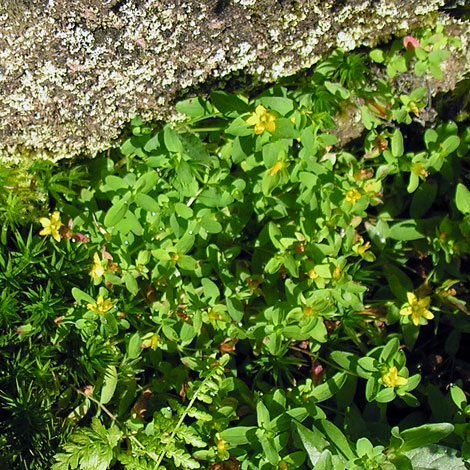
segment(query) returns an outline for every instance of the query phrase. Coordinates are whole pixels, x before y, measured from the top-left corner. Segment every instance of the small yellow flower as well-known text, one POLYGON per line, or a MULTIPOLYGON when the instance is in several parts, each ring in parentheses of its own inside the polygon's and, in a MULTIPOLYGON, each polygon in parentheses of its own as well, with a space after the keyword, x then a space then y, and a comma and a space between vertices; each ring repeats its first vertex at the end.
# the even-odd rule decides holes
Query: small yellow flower
POLYGON ((62 224, 60 218, 60 212, 55 210, 52 214, 48 214, 50 218, 43 217, 39 218, 39 221, 43 227, 43 228, 39 233, 40 236, 50 235, 59 243, 61 238, 59 231, 62 224))
POLYGON ((369 241, 364 244, 360 246, 357 247, 357 252, 359 255, 363 255, 370 247, 371 246, 369 241))
POLYGON ((87 308, 92 311, 100 315, 108 311, 112 308, 113 308, 115 304, 108 298, 104 300, 102 296, 101 295, 97 297, 96 303, 92 304, 91 303, 87 304, 87 308))
POLYGON ((417 102, 411 101, 408 105, 409 109, 418 117, 420 117, 420 111, 416 103, 417 102))
POLYGON ((270 176, 274 176, 281 170, 285 167, 285 166, 284 162, 280 161, 277 161, 273 167, 271 168, 270 173, 269 171, 270 176))
POLYGON ((397 368, 394 366, 389 368, 388 372, 382 376, 382 380, 384 384, 388 387, 395 388, 393 387, 405 385, 409 382, 408 381, 405 377, 398 376, 398 372, 397 368))
POLYGON ((334 270, 332 275, 333 279, 338 280, 340 278, 341 274, 341 269, 339 265, 337 265, 334 270))
POLYGON ((308 271, 308 275, 311 280, 314 280, 318 278, 319 276, 317 272, 316 274, 316 272, 313 268, 308 271))
POLYGON ((255 111, 247 120, 247 125, 254 126, 254 133, 257 135, 262 134, 266 129, 272 134, 275 130, 275 123, 276 117, 272 114, 267 112, 266 108, 262 105, 258 105, 255 111))
POLYGON ((90 271, 90 276, 94 279, 98 279, 102 276, 104 275, 105 271, 104 266, 103 268, 102 262, 99 256, 98 252, 95 252, 93 258, 94 263, 90 271))
POLYGON ((428 173, 421 163, 417 162, 413 162, 411 166, 411 172, 418 176, 420 178, 424 180, 428 177, 428 173))
POLYGON ((423 317, 428 320, 433 319, 434 315, 427 309, 430 303, 430 297, 426 297, 419 299, 413 292, 408 292, 407 295, 408 302, 400 311, 400 315, 407 316, 411 315, 413 324, 418 327, 421 317, 423 317))
POLYGON ((345 200, 350 203, 354 205, 360 198, 361 200, 361 195, 357 189, 355 188, 353 189, 351 189, 346 192, 345 200))

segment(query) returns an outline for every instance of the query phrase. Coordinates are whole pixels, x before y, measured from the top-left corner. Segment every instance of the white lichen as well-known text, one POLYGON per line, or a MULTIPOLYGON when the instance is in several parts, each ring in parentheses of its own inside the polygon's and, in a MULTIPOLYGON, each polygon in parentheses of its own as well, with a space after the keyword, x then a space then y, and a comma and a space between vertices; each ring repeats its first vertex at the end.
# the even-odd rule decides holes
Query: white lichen
POLYGON ((364 0, 353 8, 349 4, 334 11, 334 0, 316 0, 289 2, 274 0, 230 0, 225 12, 215 13, 216 2, 143 0, 128 0, 119 5, 119 11, 105 11, 106 1, 94 3, 90 0, 79 7, 64 8, 65 0, 48 0, 43 9, 24 9, 24 15, 10 15, 6 4, 0 7, 0 60, 0 157, 17 158, 20 152, 32 152, 37 156, 55 159, 84 152, 91 155, 110 146, 130 119, 139 113, 144 120, 169 118, 173 112, 172 100, 187 87, 195 87, 209 79, 228 77, 240 71, 255 75, 260 82, 268 82, 310 66, 316 62, 323 51, 339 46, 348 50, 360 44, 377 44, 382 26, 389 34, 419 22, 416 16, 436 10, 443 0, 429 0, 425 5, 417 0, 410 0, 402 9, 395 9, 393 0, 364 0))

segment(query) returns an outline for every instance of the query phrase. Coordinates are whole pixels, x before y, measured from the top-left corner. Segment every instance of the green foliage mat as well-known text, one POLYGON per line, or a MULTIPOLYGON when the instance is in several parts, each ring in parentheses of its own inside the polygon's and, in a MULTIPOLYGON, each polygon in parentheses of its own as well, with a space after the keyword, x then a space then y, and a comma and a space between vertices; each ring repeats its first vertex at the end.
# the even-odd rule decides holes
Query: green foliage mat
POLYGON ((438 27, 396 41, 390 46, 365 53, 333 52, 308 75, 277 84, 254 98, 217 91, 209 99, 191 98, 176 105, 183 119, 158 131, 134 118, 131 135, 119 148, 84 167, 58 170, 43 162, 35 162, 30 172, 2 169, 0 273, 0 439, 2 468, 69 470, 243 469, 390 470, 466 468, 470 453, 467 356, 470 231, 469 163, 470 131, 464 122, 428 122, 431 77, 442 78, 443 62, 459 44, 438 27), (366 128, 362 138, 343 146, 338 140, 335 120, 348 120, 366 128), (400 90, 398 78, 407 76, 412 88, 400 90))

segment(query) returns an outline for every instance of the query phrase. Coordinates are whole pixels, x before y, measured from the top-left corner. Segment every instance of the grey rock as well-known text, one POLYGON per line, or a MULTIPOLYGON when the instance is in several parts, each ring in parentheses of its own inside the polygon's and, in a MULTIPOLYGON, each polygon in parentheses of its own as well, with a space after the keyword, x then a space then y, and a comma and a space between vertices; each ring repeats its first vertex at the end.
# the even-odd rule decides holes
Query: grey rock
POLYGON ((338 46, 349 50, 361 45, 374 45, 396 33, 404 33, 425 20, 426 16, 444 4, 443 0, 254 0, 0 0, 0 157, 4 160, 44 157, 55 160, 82 154, 91 156, 116 144, 124 127, 134 116, 139 115, 146 121, 169 119, 175 113, 173 103, 190 90, 216 88, 222 86, 230 79, 242 87, 269 82, 311 66, 326 52, 338 46))

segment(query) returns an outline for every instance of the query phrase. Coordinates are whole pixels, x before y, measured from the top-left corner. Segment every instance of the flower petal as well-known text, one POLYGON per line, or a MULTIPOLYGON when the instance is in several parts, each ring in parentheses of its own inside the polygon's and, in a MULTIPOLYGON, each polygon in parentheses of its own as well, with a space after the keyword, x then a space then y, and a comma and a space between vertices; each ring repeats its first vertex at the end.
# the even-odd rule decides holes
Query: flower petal
POLYGON ((412 313, 412 308, 409 306, 405 307, 400 310, 400 315, 407 316, 411 315, 412 313))
POLYGON ((59 234, 58 230, 52 230, 52 237, 53 237, 55 241, 60 242, 61 238, 60 234, 59 234))
POLYGON ((259 121, 259 117, 255 114, 257 113, 253 113, 246 121, 247 124, 251 126, 256 125, 259 121))
POLYGON ((395 380, 395 385, 398 386, 406 385, 408 382, 409 381, 405 378, 400 376, 397 376, 395 380))
POLYGON ((431 301, 431 298, 428 296, 423 298, 418 301, 418 305, 420 308, 424 308, 424 309, 428 307, 431 301))
POLYGON ((265 128, 271 133, 274 133, 276 125, 275 124, 274 120, 271 120, 265 124, 265 128))
POLYGON ((51 220, 45 217, 41 217, 40 219, 39 217, 39 221, 43 227, 49 227, 51 224, 51 220))
POLYGON ((428 320, 430 320, 434 318, 434 314, 428 310, 424 310, 422 313, 422 316, 428 320))

